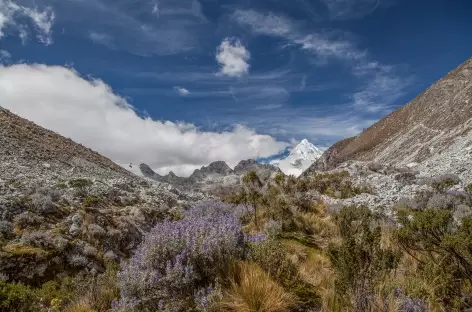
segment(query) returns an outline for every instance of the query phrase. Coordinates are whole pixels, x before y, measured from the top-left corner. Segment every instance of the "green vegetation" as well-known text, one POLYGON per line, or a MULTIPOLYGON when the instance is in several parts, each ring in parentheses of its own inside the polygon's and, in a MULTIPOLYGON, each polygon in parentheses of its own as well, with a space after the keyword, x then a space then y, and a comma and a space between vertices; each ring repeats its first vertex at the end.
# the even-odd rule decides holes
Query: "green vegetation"
POLYGON ((89 196, 84 199, 83 204, 84 207, 95 207, 99 205, 102 201, 99 197, 95 196, 89 196))
MULTIPOLYGON (((76 312, 111 311, 113 301, 114 311, 167 311, 300 312, 304 311, 341 312, 465 311, 472 308, 472 185, 467 186, 463 192, 447 192, 457 181, 453 175, 442 176, 429 183, 434 189, 419 193, 413 199, 395 204, 394 217, 359 206, 333 208, 323 202, 321 194, 337 198, 347 198, 370 191, 370 187, 353 184, 347 170, 299 178, 279 174, 264 184, 253 171, 243 177, 243 187, 225 198, 226 203, 200 204, 198 210, 173 208, 156 218, 157 226, 146 235, 137 252, 121 265, 109 264, 114 255, 105 245, 115 243, 96 209, 84 209, 109 204, 124 206, 137 200, 133 197, 125 198, 119 194, 93 196, 87 195, 80 199, 83 208, 75 218, 77 233, 81 233, 88 244, 63 241, 43 228, 44 219, 55 217, 44 210, 31 211, 33 195, 18 198, 11 202, 22 212, 4 224, 5 233, 13 232, 17 239, 1 241, 2 258, 42 263, 51 260, 56 256, 68 259, 57 268, 65 273, 42 279, 43 283, 28 280, 7 276, 0 283, 0 311, 76 312), (86 267, 92 257, 107 265, 106 271, 91 273, 86 267), (80 248, 83 253, 67 254, 80 248)), ((85 191, 93 182, 79 178, 68 182, 70 187, 85 191)), ((65 223, 53 230, 70 235, 71 223, 65 223)), ((113 237, 120 237, 121 232, 114 230, 113 237)))
POLYGON ((74 179, 69 181, 69 186, 71 187, 78 188, 82 188, 87 187, 92 185, 94 183, 90 180, 86 179, 74 179))
POLYGON ((22 284, 12 283, 8 283, 0 280, 0 311, 3 312, 13 311, 24 312, 35 311, 34 305, 38 303, 38 299, 36 295, 32 289, 28 286, 22 284))

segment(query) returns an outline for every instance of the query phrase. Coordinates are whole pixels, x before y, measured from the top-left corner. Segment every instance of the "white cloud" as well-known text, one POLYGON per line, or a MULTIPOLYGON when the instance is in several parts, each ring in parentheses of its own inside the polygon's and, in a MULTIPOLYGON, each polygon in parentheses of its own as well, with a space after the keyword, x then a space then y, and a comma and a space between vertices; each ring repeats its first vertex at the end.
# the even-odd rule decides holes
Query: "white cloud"
POLYGON ((4 50, 0 50, 0 63, 3 62, 9 62, 11 58, 11 54, 8 51, 4 50))
POLYGON ((182 87, 176 86, 175 85, 174 89, 178 94, 182 96, 186 96, 190 93, 188 89, 182 87))
POLYGON ((323 59, 331 57, 337 58, 341 60, 345 60, 352 61, 360 60, 366 57, 366 52, 358 50, 354 45, 354 44, 348 41, 339 39, 329 39, 326 35, 316 34, 311 34, 299 39, 295 39, 294 42, 300 45, 302 49, 309 50, 314 53, 320 58, 323 59))
POLYGON ((232 14, 232 18, 236 20, 239 24, 251 27, 253 31, 260 34, 278 36, 284 36, 289 35, 292 31, 293 26, 291 21, 284 17, 272 14, 273 13, 263 14, 259 13, 253 10, 237 10, 232 14))
POLYGON ((391 5, 395 0, 322 0, 329 12, 330 17, 333 19, 351 19, 360 18, 373 13, 375 11, 381 7, 385 7, 391 5))
POLYGON ((243 46, 239 40, 226 38, 222 42, 217 49, 216 59, 221 67, 219 75, 225 75, 231 77, 240 77, 245 74, 247 74, 249 70, 249 66, 248 62, 250 58, 250 54, 248 50, 243 46))
POLYGON ((112 48, 113 46, 113 37, 107 34, 98 32, 90 32, 89 34, 89 38, 94 42, 98 44, 101 44, 108 47, 112 48))
POLYGON ((216 132, 200 131, 194 124, 168 122, 139 117, 127 101, 113 92, 110 87, 100 80, 87 80, 81 77, 74 71, 68 68, 56 66, 17 64, 12 66, 0 66, 0 91, 1 105, 15 113, 87 146, 122 164, 145 162, 158 171, 164 168, 183 169, 178 173, 219 160, 224 160, 231 166, 244 159, 275 154, 287 146, 285 142, 276 141, 272 136, 258 134, 252 129, 239 125, 228 131, 216 132))
POLYGON ((152 14, 158 17, 159 17, 160 13, 159 4, 157 1, 153 6, 152 10, 152 14))
MULTIPOLYGON (((365 112, 375 113, 387 111, 404 93, 405 88, 411 83, 411 78, 397 76, 394 66, 382 64, 372 58, 368 51, 359 49, 353 40, 346 39, 350 36, 341 32, 310 32, 299 27, 292 21, 282 16, 277 16, 271 13, 264 14, 251 10, 237 10, 231 17, 240 24, 251 28, 254 33, 265 35, 275 36, 285 40, 291 45, 297 45, 302 49, 310 52, 315 56, 317 64, 326 65, 328 60, 336 60, 342 62, 351 69, 352 75, 358 78, 363 84, 362 88, 348 95, 352 100, 349 107, 365 112)), ((342 15, 353 10, 359 12, 373 6, 377 2, 382 6, 392 3, 392 0, 324 0, 326 6, 342 15)), ((301 90, 307 85, 302 79, 301 90)))
POLYGON ((24 43, 27 37, 27 31, 26 33, 27 26, 20 21, 25 18, 29 19, 36 31, 36 35, 39 41, 47 45, 52 44, 52 29, 55 18, 55 14, 51 7, 47 7, 41 10, 20 5, 10 0, 0 0, 0 38, 4 37, 8 28, 16 30, 24 43))

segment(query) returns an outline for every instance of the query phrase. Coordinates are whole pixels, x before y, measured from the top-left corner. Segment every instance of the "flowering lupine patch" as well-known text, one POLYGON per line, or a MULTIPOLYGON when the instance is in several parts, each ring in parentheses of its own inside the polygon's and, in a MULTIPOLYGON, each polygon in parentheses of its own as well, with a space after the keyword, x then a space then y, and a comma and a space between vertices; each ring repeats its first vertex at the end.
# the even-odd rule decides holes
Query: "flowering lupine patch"
POLYGON ((123 264, 119 277, 121 293, 121 300, 114 305, 114 311, 144 307, 151 310, 166 311, 182 311, 196 308, 205 311, 210 304, 211 299, 215 297, 213 289, 218 271, 230 260, 244 257, 247 240, 238 217, 244 208, 216 202, 206 202, 195 206, 184 213, 185 219, 177 221, 165 221, 156 225, 146 236, 144 240, 128 263, 123 264))

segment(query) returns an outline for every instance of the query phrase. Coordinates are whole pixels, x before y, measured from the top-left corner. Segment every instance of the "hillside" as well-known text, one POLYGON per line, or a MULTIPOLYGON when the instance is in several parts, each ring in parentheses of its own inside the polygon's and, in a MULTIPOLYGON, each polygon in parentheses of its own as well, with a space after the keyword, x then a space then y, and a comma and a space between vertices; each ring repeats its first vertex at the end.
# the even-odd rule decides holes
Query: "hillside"
POLYGON ((177 191, 169 192, 165 185, 156 185, 135 176, 96 152, 13 114, 0 107, 0 274, 3 280, 24 282, 30 284, 39 284, 55 277, 81 272, 88 273, 105 271, 105 263, 126 257, 140 243, 143 233, 165 216, 171 208, 175 209, 205 198, 198 194, 182 194, 177 191))
POLYGON ((401 166, 414 166, 419 163, 418 170, 432 174, 444 172, 450 172, 460 174, 466 178, 472 178, 472 165, 471 161, 472 139, 472 57, 452 71, 445 77, 437 82, 409 103, 384 118, 367 129, 357 136, 338 142, 328 149, 318 161, 306 171, 305 175, 318 171, 332 170, 345 161, 375 161, 380 163, 401 166))

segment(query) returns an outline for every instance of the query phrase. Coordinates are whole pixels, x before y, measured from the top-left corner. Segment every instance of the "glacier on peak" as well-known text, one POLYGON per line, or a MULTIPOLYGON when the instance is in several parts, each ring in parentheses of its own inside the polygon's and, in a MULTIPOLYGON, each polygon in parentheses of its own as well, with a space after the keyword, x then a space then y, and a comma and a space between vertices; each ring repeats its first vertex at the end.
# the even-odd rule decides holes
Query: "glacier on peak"
POLYGON ((275 155, 272 157, 262 158, 258 159, 258 162, 271 164, 276 166, 280 168, 285 174, 290 175, 299 176, 319 158, 322 156, 323 151, 311 143, 306 139, 304 139, 291 149, 286 150, 281 154, 275 155))

